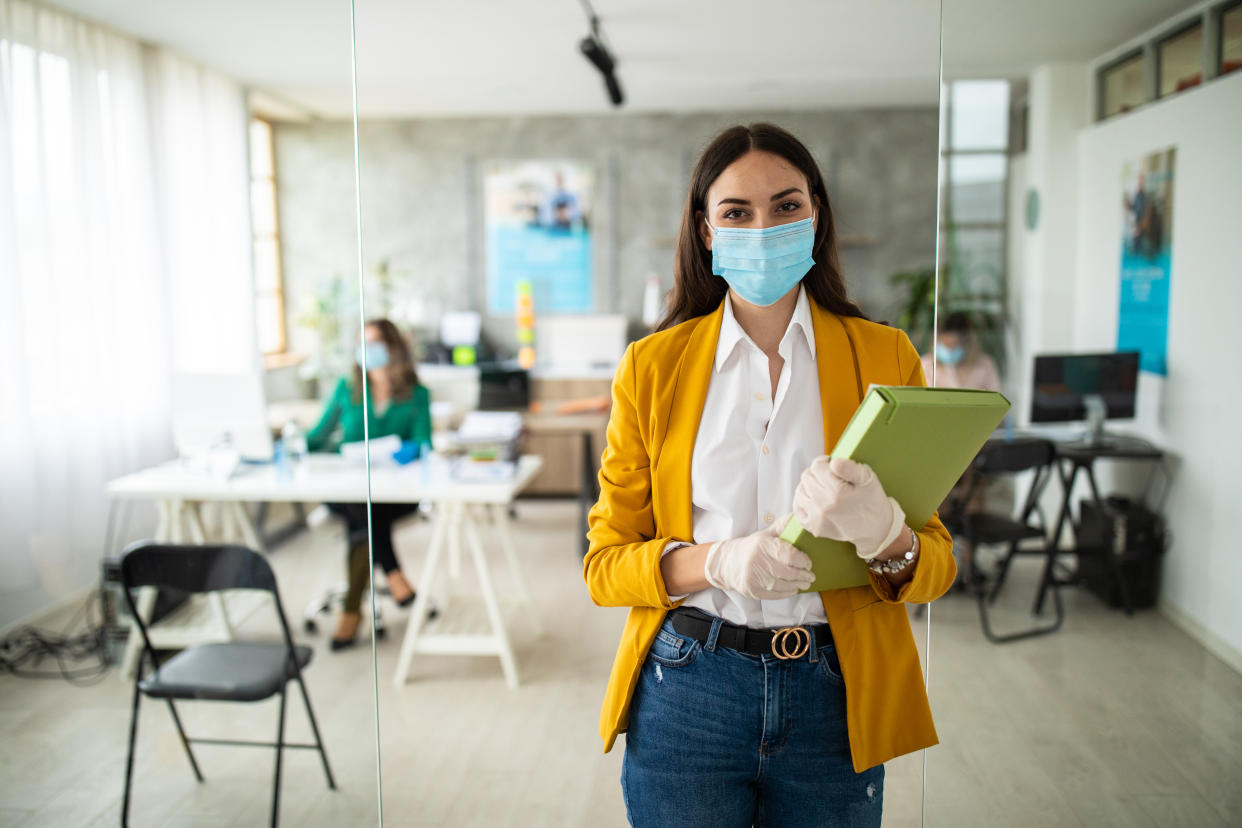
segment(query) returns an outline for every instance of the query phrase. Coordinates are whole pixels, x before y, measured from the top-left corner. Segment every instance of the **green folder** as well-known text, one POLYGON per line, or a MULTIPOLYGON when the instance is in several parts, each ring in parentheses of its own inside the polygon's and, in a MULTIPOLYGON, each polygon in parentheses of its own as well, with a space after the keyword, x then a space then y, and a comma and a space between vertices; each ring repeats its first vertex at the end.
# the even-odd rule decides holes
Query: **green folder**
MULTIPOLYGON (((976 390, 912 387, 872 386, 830 454, 868 464, 875 472, 887 493, 902 506, 909 526, 923 527, 1010 409, 1010 402, 998 392, 976 390)), ((808 554, 817 580, 805 591, 810 592, 864 585, 869 582, 867 566, 856 554, 853 543, 816 537, 791 517, 780 537, 808 554)))

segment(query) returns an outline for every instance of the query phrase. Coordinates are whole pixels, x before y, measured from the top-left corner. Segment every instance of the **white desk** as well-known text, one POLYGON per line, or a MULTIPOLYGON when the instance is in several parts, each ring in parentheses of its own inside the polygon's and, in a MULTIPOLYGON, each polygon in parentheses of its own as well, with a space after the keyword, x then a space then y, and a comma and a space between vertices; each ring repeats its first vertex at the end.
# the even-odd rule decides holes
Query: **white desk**
MULTIPOLYGON (((531 607, 530 592, 519 564, 509 528, 508 507, 541 469, 544 461, 536 455, 522 456, 511 479, 472 483, 453 478, 446 463, 415 463, 405 466, 373 466, 370 478, 371 502, 432 502, 433 533, 398 664, 397 684, 405 683, 415 652, 498 656, 510 687, 518 684, 516 662, 486 556, 479 536, 478 517, 485 517, 492 523, 515 585, 514 595, 520 605, 531 607), (446 620, 450 620, 451 591, 440 591, 441 564, 447 547, 449 581, 458 580, 463 539, 476 569, 487 622, 483 632, 423 633, 428 602, 435 600, 446 620)), ((366 502, 368 494, 367 470, 333 455, 311 455, 300 474, 281 474, 272 466, 244 467, 227 480, 217 479, 174 461, 121 477, 106 484, 106 495, 117 500, 154 500, 160 507, 156 541, 206 543, 201 507, 206 502, 221 504, 223 517, 249 546, 263 549, 257 532, 243 504, 250 502, 366 502)), ((151 629, 153 646, 177 647, 204 640, 231 638, 230 611, 217 596, 209 624, 200 617, 179 626, 159 624, 151 629)), ((130 634, 121 675, 132 676, 141 650, 140 636, 130 634)), ((143 590, 137 610, 148 619, 154 606, 155 591, 143 590)))

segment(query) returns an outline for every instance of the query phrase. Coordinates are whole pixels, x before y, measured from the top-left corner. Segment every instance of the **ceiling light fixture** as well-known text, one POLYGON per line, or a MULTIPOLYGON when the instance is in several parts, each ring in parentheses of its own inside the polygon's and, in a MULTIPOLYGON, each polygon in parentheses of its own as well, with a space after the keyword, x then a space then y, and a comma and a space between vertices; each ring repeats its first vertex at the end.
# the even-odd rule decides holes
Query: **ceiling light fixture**
POLYGON ((611 103, 616 107, 622 106, 624 99, 624 95, 615 72, 616 62, 610 51, 606 48, 600 27, 598 18, 588 0, 579 0, 590 24, 591 32, 579 42, 579 46, 582 53, 603 76, 606 89, 611 103))

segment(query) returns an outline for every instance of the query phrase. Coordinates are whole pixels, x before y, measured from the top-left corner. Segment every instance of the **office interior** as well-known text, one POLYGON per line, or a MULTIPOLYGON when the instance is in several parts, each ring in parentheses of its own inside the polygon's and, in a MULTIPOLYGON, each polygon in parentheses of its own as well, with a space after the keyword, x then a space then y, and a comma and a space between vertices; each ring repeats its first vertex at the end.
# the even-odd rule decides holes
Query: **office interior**
MULTIPOLYGON (((673 254, 691 166, 710 137, 729 124, 772 121, 804 140, 823 170, 834 205, 848 289, 869 316, 904 328, 923 354, 934 354, 940 319, 967 315, 1014 408, 995 440, 1048 439, 1061 452, 1036 503, 1046 538, 1064 503, 1071 506, 1058 554, 1017 555, 991 600, 1006 546, 972 549, 979 578, 910 613, 941 744, 888 763, 884 825, 1232 825, 1242 811, 1242 608, 1232 512, 1242 451, 1234 438, 1242 205, 1242 4, 1229 0, 941 1, 660 4, 634 0, 420 5, 378 0, 179 3, 0 0, 0 399, 2 444, 0 825, 90 825, 120 822, 139 644, 115 561, 139 540, 249 546, 272 568, 293 641, 312 651, 303 676, 334 786, 314 750, 285 750, 276 785, 270 749, 196 743, 197 781, 164 704, 144 698, 137 717, 129 824, 256 824, 268 819, 276 787, 281 822, 302 825, 624 825, 620 749, 601 753, 596 717, 625 610, 595 608, 582 583, 584 521, 607 420, 610 382, 624 347, 653 329, 672 281, 673 254), (1158 541, 1136 556, 1087 554, 1082 517, 1099 507, 1083 477, 1069 492, 1058 474, 1085 451, 1086 411, 1059 422, 1032 422, 1036 359, 1137 351, 1144 361, 1103 427, 1112 448, 1087 451, 1101 497, 1125 497, 1159 525, 1158 541), (333 453, 300 451, 339 380, 352 371, 366 320, 390 318, 406 338, 430 396, 431 448, 402 466, 379 438, 333 453), (420 598, 403 607, 376 566, 353 647, 331 649, 353 535, 327 502, 398 503, 404 495, 422 506, 394 524, 395 557, 420 598), (1165 253, 1136 274, 1126 264, 1153 219, 1165 253), (571 262, 556 280, 543 277, 527 244, 571 262), (588 34, 615 59, 609 74, 581 53, 588 34), (1038 616, 1031 607, 1047 571, 1056 579, 1038 616)), ((224 639, 283 640, 273 601, 246 591, 162 606, 149 591, 138 603, 161 653, 224 639)), ((184 729, 195 738, 272 740, 281 702, 178 702, 184 729)), ((987 488, 987 510, 1018 515, 1034 479, 1029 470, 987 488)), ((287 691, 286 739, 315 741, 299 691, 287 691)), ((1120 521, 1096 544, 1126 552, 1120 521)))

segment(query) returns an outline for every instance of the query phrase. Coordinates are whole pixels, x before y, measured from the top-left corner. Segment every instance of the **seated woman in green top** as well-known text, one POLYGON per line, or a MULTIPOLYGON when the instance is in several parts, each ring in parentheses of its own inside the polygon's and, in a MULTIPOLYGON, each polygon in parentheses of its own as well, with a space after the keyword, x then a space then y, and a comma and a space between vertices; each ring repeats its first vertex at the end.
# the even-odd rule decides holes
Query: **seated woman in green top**
MULTIPOLYGON (((386 318, 367 322, 352 376, 340 379, 317 425, 306 435, 310 451, 338 451, 340 444, 364 440, 364 420, 362 368, 364 353, 367 372, 368 413, 366 422, 371 439, 394 435, 419 447, 431 445, 429 393, 418 381, 408 346, 394 324, 386 318)), ((346 519, 349 552, 348 586, 343 609, 330 645, 334 651, 353 645, 360 620, 361 598, 370 578, 367 550, 367 511, 365 503, 329 503, 329 508, 346 519)), ((386 574, 392 597, 403 607, 412 604, 415 592, 401 571, 393 549, 392 526, 397 519, 417 511, 418 504, 375 503, 371 508, 373 556, 386 574)))

